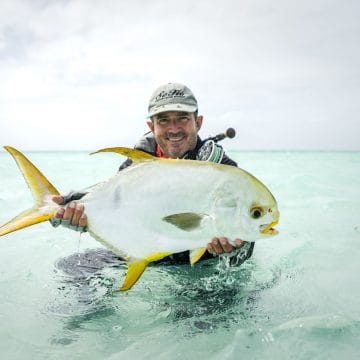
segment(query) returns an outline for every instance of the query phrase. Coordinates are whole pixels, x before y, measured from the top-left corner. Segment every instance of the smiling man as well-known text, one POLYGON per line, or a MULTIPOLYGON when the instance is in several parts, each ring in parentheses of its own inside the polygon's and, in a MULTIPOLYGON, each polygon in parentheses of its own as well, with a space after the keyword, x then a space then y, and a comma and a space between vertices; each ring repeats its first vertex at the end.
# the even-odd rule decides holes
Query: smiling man
POLYGON ((158 147, 158 153, 163 156, 170 158, 182 158, 187 151, 195 149, 197 141, 197 135, 202 123, 202 116, 196 116, 194 112, 190 113, 184 112, 176 112, 169 111, 153 116, 149 122, 148 120, 148 125, 155 137, 158 147))
POLYGON ((197 115, 198 107, 197 102, 195 97, 189 88, 181 84, 174 84, 170 83, 157 88, 151 97, 148 109, 150 119, 147 123, 157 142, 159 153, 170 158, 182 158, 187 151, 195 149, 197 142, 197 134, 201 127, 202 123, 203 117, 197 115))
MULTIPOLYGON (((150 132, 144 135, 137 144, 135 148, 146 152, 158 157, 192 159, 190 160, 212 161, 233 166, 238 165, 226 155, 221 147, 212 140, 203 140, 197 135, 203 123, 203 116, 198 115, 198 105, 195 96, 187 86, 179 83, 168 83, 157 88, 151 96, 148 108, 148 124, 150 132)), ((75 203, 70 201, 80 199, 85 193, 76 193, 65 196, 54 196, 53 200, 59 204, 71 203, 64 209, 60 209, 52 220, 54 226, 62 224, 78 231, 86 231, 87 220, 85 210, 81 203, 75 203)), ((200 260, 205 260, 219 254, 228 253, 231 257, 231 263, 239 265, 251 256, 254 244, 245 242, 240 239, 235 240, 235 247, 231 245, 225 237, 215 237, 209 240, 207 251, 200 260)), ((160 262, 189 263, 189 252, 184 253, 174 254, 160 262)), ((132 161, 128 159, 120 166, 119 171, 131 165, 132 161)))

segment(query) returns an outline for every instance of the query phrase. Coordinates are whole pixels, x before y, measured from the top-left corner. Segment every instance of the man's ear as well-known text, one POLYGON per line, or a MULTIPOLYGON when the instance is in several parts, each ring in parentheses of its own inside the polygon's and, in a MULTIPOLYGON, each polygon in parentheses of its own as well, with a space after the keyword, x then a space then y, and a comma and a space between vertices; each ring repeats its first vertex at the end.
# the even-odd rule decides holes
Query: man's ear
POLYGON ((149 121, 148 119, 147 124, 152 133, 154 133, 154 124, 150 119, 149 121))
POLYGON ((203 116, 201 115, 197 117, 195 121, 197 128, 198 132, 199 131, 202 125, 203 120, 203 116))

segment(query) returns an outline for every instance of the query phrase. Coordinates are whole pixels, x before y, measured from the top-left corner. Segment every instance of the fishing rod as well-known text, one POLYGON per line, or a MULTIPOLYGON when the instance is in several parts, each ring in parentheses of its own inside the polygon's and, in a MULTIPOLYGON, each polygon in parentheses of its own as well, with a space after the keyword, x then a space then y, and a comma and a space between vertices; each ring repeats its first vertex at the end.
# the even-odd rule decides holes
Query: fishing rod
POLYGON ((224 133, 220 133, 215 136, 207 138, 205 141, 211 140, 215 142, 216 143, 226 138, 230 138, 231 139, 235 137, 236 136, 236 132, 234 128, 228 128, 224 133))
MULTIPOLYGON (((228 128, 224 133, 220 133, 216 135, 205 139, 204 142, 210 140, 214 141, 216 143, 226 138, 230 138, 231 139, 235 137, 236 136, 236 132, 234 128, 228 128)), ((151 133, 151 131, 149 131, 144 134, 144 136, 145 136, 151 133)))

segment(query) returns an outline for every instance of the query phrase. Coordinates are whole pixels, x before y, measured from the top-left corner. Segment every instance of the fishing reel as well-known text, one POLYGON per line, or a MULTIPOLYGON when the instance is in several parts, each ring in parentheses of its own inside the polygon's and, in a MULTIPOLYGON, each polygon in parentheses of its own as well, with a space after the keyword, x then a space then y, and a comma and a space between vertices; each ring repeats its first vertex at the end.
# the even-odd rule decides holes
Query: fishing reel
POLYGON ((199 150, 196 156, 196 160, 207 161, 211 161, 217 163, 221 163, 222 159, 224 155, 224 151, 221 145, 218 144, 218 142, 226 138, 234 138, 236 134, 235 130, 232 128, 228 128, 225 133, 221 133, 213 137, 207 138, 204 143, 199 150))

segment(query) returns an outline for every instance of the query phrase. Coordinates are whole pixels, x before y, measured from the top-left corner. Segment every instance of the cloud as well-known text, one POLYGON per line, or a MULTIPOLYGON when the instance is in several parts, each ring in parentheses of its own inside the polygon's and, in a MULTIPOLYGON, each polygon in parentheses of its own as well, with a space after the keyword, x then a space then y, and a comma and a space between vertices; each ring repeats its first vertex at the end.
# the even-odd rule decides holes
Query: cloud
POLYGON ((358 133, 359 95, 359 53, 357 41, 360 32, 357 17, 359 6, 355 0, 342 5, 330 0, 306 0, 300 3, 294 0, 272 2, 265 0, 256 2, 228 0, 210 2, 203 0, 178 2, 161 0, 145 2, 139 0, 127 1, 46 1, 4 0, 0 6, 0 143, 14 145, 24 149, 93 149, 98 146, 115 145, 132 145, 146 129, 145 121, 147 102, 154 88, 163 83, 177 81, 186 83, 196 93, 205 121, 202 132, 203 136, 216 133, 230 126, 238 129, 239 137, 231 142, 231 147, 249 149, 318 148, 359 149, 358 141, 353 134, 358 133))

